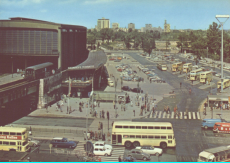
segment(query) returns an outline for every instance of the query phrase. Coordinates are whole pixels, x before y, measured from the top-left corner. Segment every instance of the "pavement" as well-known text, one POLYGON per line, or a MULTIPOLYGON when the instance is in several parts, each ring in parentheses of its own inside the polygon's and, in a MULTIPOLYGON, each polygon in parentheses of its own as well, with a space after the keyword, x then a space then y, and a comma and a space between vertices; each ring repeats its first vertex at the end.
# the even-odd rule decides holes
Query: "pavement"
POLYGON ((1 85, 12 82, 22 79, 23 79, 23 78, 20 73, 13 73, 13 77, 12 78, 12 74, 8 74, 6 75, 0 76, 0 85, 1 85))

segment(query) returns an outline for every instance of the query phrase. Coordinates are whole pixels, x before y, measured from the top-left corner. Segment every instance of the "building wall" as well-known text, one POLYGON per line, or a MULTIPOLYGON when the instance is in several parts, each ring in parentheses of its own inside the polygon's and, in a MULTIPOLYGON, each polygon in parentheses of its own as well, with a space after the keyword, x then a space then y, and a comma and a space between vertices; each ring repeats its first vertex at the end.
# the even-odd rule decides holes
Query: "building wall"
POLYGON ((106 28, 110 28, 110 20, 109 19, 101 18, 103 19, 98 19, 97 24, 97 30, 100 31, 102 29, 106 28))
POLYGON ((134 30, 135 28, 135 24, 131 23, 128 24, 128 30, 130 28, 134 30))
POLYGON ((112 23, 112 28, 114 29, 118 29, 119 27, 119 23, 112 23))

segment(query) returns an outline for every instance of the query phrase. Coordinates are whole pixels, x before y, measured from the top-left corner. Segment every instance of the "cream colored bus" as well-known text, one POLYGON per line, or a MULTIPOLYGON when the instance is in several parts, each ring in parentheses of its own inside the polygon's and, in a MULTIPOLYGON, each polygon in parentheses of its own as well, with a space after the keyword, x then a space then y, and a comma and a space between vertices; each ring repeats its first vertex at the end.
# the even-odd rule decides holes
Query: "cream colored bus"
POLYGON ((186 73, 191 71, 192 69, 192 63, 185 63, 183 66, 183 72, 185 72, 186 73))
POLYGON ((192 81, 196 80, 200 80, 200 74, 202 71, 202 69, 197 69, 190 72, 190 80, 194 80, 192 81))
POLYGON ((205 83, 209 80, 208 79, 211 81, 212 76, 212 72, 210 71, 205 71, 201 73, 200 74, 200 83, 205 83))
MULTIPOLYGON (((223 82, 223 89, 228 88, 230 85, 230 80, 228 79, 224 79, 223 82)), ((217 89, 220 89, 221 87, 221 80, 217 82, 217 89)))
POLYGON ((167 69, 167 65, 162 64, 158 63, 160 64, 157 64, 157 68, 161 70, 162 71, 166 71, 167 69))
POLYGON ((173 72, 180 71, 180 69, 182 66, 182 62, 177 62, 179 63, 173 63, 172 66, 172 70, 173 72))
POLYGON ((12 151, 25 152, 29 150, 30 150, 29 144, 28 142, 28 138, 27 129, 25 128, 7 127, 0 127, 0 150, 8 151, 12 151))
POLYGON ((142 122, 122 121, 116 121, 118 122, 114 122, 112 130, 112 145, 123 145, 127 147, 128 148, 132 146, 136 147, 146 145, 159 146, 162 148, 171 147, 175 147, 176 145, 173 128, 171 123, 167 122, 142 122))

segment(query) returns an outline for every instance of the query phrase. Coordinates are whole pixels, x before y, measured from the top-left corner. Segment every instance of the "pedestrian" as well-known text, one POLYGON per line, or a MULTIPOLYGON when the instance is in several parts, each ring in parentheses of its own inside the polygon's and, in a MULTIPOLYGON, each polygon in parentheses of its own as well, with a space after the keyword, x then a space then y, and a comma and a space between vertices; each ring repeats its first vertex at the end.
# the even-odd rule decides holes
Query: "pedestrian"
POLYGON ((114 108, 115 110, 115 101, 113 101, 114 108))
POLYGON ((167 114, 171 114, 171 111, 168 105, 167 107, 167 114))
POLYGON ((70 105, 69 114, 72 112, 71 107, 70 105))
POLYGON ((164 106, 164 109, 163 114, 165 111, 167 115, 167 110, 166 106, 164 106))
POLYGON ((142 97, 142 102, 144 102, 144 97, 142 97))
POLYGON ((135 118, 135 110, 133 110, 134 116, 135 118))
POLYGON ((114 121, 112 122, 112 126, 113 128, 114 121))
POLYGON ((107 110, 107 120, 109 117, 109 112, 107 110))
POLYGON ((100 119, 101 117, 101 110, 100 112, 100 119))
POLYGON ((193 84, 193 79, 192 81, 192 86, 193 84))
POLYGON ((100 107, 100 101, 98 101, 98 107, 100 107))
POLYGON ((181 89, 182 84, 180 81, 180 87, 181 89))
POLYGON ((98 125, 98 130, 101 130, 101 122, 99 122, 98 125))
POLYGON ((65 114, 68 114, 69 108, 68 110, 68 105, 67 108, 67 113, 65 114))
POLYGON ((102 110, 102 118, 104 118, 104 110, 102 110))
POLYGON ((118 162, 122 162, 121 156, 119 156, 118 161, 118 162))
POLYGON ((66 96, 67 95, 63 94, 65 103, 67 103, 66 100, 66 96))

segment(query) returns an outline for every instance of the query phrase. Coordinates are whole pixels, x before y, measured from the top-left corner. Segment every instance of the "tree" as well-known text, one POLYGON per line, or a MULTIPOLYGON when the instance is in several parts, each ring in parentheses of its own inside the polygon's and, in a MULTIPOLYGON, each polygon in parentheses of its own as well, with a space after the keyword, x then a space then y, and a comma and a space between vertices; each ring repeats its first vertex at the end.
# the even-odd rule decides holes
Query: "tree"
POLYGON ((96 38, 93 36, 89 36, 87 39, 87 43, 90 44, 91 44, 91 48, 93 51, 94 47, 93 49, 93 44, 97 43, 96 42, 96 38))
POLYGON ((144 43, 143 48, 144 52, 148 53, 149 54, 149 58, 153 48, 154 50, 155 48, 155 40, 150 38, 151 39, 145 39, 143 43, 144 43))

